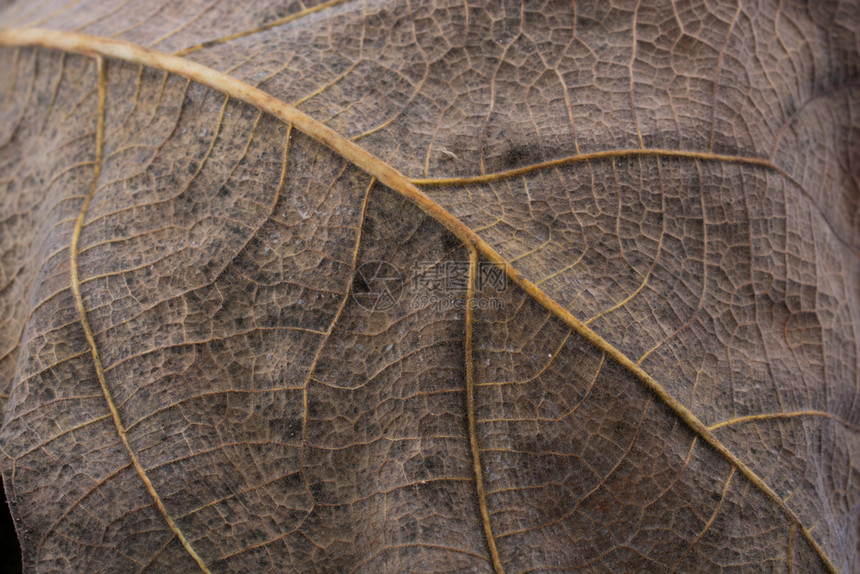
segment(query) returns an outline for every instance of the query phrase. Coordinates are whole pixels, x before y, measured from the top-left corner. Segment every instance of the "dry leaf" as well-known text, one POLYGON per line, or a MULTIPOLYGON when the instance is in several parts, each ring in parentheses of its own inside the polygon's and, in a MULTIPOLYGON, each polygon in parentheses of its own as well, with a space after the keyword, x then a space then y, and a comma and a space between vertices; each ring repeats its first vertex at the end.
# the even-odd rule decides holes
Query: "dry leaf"
POLYGON ((0 11, 0 367, 2 472, 28 572, 446 571, 857 571, 860 567, 860 166, 860 6, 857 1, 431 2, 332 0, 328 2, 19 1, 0 11))

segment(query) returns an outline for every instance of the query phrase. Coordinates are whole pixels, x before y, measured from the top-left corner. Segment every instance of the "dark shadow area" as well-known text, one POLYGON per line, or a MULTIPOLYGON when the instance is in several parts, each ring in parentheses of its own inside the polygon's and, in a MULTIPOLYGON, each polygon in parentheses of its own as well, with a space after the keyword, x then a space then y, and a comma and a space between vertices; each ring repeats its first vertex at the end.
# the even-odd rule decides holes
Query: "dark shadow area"
POLYGON ((20 574, 22 571, 22 562, 21 553, 14 525, 7 502, 4 488, 0 479, 0 573, 5 574, 20 574))

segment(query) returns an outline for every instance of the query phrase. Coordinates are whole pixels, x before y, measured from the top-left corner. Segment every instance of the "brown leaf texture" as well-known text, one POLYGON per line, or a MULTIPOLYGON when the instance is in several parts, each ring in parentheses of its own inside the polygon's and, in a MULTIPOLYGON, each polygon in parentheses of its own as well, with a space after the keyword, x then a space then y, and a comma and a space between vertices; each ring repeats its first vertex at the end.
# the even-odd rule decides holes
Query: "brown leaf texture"
POLYGON ((0 353, 2 474, 28 572, 390 572, 859 571, 860 560, 860 3, 854 1, 449 2, 368 0, 215 2, 166 0, 0 2, 0 353))

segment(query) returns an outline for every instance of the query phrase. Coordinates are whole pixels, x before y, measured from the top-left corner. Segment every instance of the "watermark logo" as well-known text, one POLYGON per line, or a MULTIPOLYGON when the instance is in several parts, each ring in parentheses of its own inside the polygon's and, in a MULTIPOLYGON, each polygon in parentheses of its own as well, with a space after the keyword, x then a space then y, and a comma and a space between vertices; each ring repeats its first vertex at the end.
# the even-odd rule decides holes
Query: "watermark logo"
POLYGON ((399 302, 403 289, 403 276, 395 266, 383 261, 370 261, 361 264, 356 270, 353 280, 352 297, 358 305, 370 311, 385 311, 391 309, 399 302))
MULTIPOLYGON (((418 261, 414 265, 415 285, 417 289, 424 289, 438 293, 466 293, 468 286, 469 261, 447 261, 434 263, 418 261)), ((476 279, 475 293, 479 294, 484 292, 487 288, 491 288, 498 292, 506 291, 507 279, 502 269, 495 265, 485 262, 480 262, 476 279)))
POLYGON ((404 274, 396 266, 384 261, 369 261, 361 264, 356 270, 353 281, 352 295, 355 302, 363 308, 372 311, 387 311, 398 305, 406 295, 408 307, 416 310, 432 306, 438 306, 443 309, 500 309, 504 307, 503 298, 487 296, 488 292, 498 294, 507 290, 508 279, 503 270, 495 265, 485 262, 479 264, 472 298, 467 303, 466 296, 468 289, 470 261, 456 261, 418 261, 404 274))

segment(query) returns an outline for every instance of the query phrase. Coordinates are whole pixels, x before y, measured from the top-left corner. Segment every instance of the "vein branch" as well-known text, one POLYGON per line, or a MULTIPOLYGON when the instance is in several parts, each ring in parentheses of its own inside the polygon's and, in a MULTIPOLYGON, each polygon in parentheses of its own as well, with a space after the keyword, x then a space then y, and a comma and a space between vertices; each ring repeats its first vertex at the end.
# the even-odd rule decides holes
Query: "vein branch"
POLYGON ((687 549, 671 570, 672 573, 676 572, 686 557, 701 540, 709 530, 715 521, 727 496, 728 489, 737 469, 732 468, 728 476, 724 482, 719 499, 709 519, 703 528, 691 543, 687 549))
MULTIPOLYGON (((647 388, 694 432, 730 463, 748 480, 774 503, 790 523, 795 525, 829 572, 838 572, 833 563, 795 513, 771 487, 722 443, 714 435, 703 422, 640 366, 586 325, 520 273, 504 257, 466 225, 418 188, 414 181, 366 150, 317 120, 265 92, 231 76, 177 56, 145 48, 128 42, 70 32, 33 28, 25 29, 0 30, 0 45, 17 46, 39 46, 87 55, 114 58, 159 69, 176 74, 221 92, 255 107, 287 123, 331 149, 414 204, 446 228, 469 249, 501 268, 511 281, 560 320, 626 370, 647 388)), ((735 156, 704 155, 698 152, 673 152, 675 156, 706 160, 720 158, 724 161, 739 161, 735 156)), ((653 155, 655 150, 644 150, 631 155, 653 155)), ((767 160, 750 158, 749 163, 761 164, 767 160)), ((136 461, 136 467, 146 482, 145 474, 136 461)), ((123 429, 116 415, 118 429, 123 429)), ((90 342, 96 359, 94 342, 90 342)), ((157 495, 151 491, 158 503, 157 495)))
POLYGON ((100 356, 81 293, 78 264, 80 238, 89 205, 95 193, 103 162, 105 107, 107 80, 105 60, 103 56, 97 54, 96 58, 98 73, 98 115, 96 135, 96 154, 92 184, 88 193, 84 200, 73 231, 70 249, 70 262, 71 288, 80 320, 91 354, 98 379, 119 436, 131 459, 133 465, 170 529, 188 553, 196 562, 202 571, 208 574, 209 570, 168 512, 131 445, 118 410, 106 381, 105 375, 100 356))
POLYGON ((499 556, 491 526, 484 485, 482 467, 476 429, 476 415, 475 386, 473 356, 473 305, 479 259, 479 252, 471 247, 470 252, 469 271, 466 297, 465 326, 465 351, 467 414, 470 449, 472 454, 477 494, 482 523, 492 564, 496 574, 504 574, 504 570, 499 556))
POLYGON ((179 56, 185 56, 192 53, 241 38, 263 32, 270 29, 281 26, 299 19, 310 14, 330 8, 346 2, 348 0, 330 0, 325 2, 286 16, 255 28, 239 32, 191 46, 190 46, 175 53, 179 56))
POLYGON ((830 412, 813 410, 802 410, 779 413, 764 413, 742 416, 726 420, 713 424, 708 427, 709 431, 714 431, 729 426, 751 422, 786 419, 800 417, 821 417, 830 419, 855 432, 860 432, 860 428, 846 420, 840 418, 830 412))
POLYGON ((410 178, 411 183, 418 186, 433 187, 468 185, 497 182, 522 176, 545 169, 599 160, 639 157, 675 158, 754 165, 773 169, 777 167, 768 159, 751 156, 745 156, 694 151, 666 149, 662 148, 633 148, 629 149, 606 150, 588 153, 583 153, 529 165, 504 171, 481 175, 444 178, 410 178))

